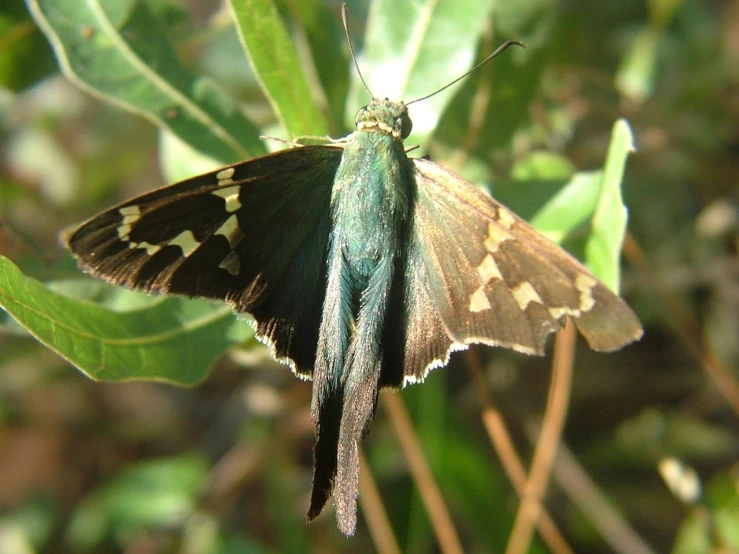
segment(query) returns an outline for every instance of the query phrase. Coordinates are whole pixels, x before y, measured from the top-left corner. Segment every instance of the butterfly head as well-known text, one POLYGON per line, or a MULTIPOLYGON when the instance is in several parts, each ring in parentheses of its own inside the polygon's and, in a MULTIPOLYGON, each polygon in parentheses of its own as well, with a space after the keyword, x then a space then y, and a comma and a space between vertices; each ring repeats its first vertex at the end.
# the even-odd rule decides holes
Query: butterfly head
POLYGON ((408 115, 407 106, 402 102, 398 102, 392 101, 386 98, 382 99, 373 98, 368 105, 361 108, 357 113, 355 119, 355 123, 359 131, 377 132, 389 135, 401 142, 410 135, 412 128, 412 123, 408 115))

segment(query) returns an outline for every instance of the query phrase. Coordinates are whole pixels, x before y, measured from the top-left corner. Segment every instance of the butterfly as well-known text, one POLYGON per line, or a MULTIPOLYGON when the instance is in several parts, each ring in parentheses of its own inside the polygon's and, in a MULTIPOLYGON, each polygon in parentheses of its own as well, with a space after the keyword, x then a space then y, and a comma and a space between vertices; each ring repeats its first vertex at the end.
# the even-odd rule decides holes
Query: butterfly
MULTIPOLYGON (((113 283, 149 293, 214 299, 229 303, 237 313, 252 315, 257 338, 267 345, 275 358, 312 383, 311 414, 316 426, 313 484, 308 519, 317 517, 333 493, 340 531, 350 536, 355 530, 359 471, 358 444, 368 431, 382 387, 398 388, 423 380, 430 370, 447 365, 451 354, 474 343, 505 347, 528 354, 543 354, 547 336, 561 328, 569 316, 593 349, 610 352, 638 339, 643 332, 638 319, 628 305, 593 276, 584 266, 501 204, 452 171, 425 158, 409 158, 403 143, 412 129, 407 103, 374 98, 356 114, 356 131, 343 139, 296 141, 283 151, 231 165, 136 197, 92 217, 69 236, 67 245, 84 271, 113 283)), ((507 43, 484 61, 511 44, 507 43)))

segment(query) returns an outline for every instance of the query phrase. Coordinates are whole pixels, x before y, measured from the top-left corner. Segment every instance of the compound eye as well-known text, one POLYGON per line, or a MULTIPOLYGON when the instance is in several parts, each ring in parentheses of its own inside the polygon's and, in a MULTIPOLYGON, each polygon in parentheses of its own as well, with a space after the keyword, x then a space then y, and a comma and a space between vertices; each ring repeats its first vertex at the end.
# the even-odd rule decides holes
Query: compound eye
POLYGON ((411 134, 412 128, 412 122, 407 112, 404 112, 401 117, 401 135, 404 140, 411 134))
POLYGON ((367 106, 364 106, 360 108, 356 114, 355 119, 355 126, 358 127, 361 119, 367 109, 367 106))

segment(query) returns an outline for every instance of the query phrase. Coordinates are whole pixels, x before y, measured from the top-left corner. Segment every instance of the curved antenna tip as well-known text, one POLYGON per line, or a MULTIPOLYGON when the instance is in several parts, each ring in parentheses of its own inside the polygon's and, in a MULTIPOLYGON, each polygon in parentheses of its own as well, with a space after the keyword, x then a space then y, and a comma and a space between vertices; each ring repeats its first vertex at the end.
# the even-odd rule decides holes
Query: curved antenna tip
POLYGON ((525 45, 521 42, 513 40, 508 40, 501 45, 484 59, 462 75, 452 81, 439 89, 425 96, 413 100, 404 104, 407 105, 427 99, 439 93, 460 81, 478 69, 510 47, 514 45, 519 46, 525 49, 525 45))

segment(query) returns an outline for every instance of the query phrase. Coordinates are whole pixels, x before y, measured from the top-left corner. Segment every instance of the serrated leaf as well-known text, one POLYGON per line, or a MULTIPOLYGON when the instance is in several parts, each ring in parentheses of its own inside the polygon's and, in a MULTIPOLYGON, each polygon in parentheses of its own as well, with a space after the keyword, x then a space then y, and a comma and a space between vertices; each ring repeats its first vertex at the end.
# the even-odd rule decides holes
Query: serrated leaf
POLYGON ((53 46, 61 69, 68 78, 85 90, 140 115, 169 130, 200 151, 225 162, 231 162, 263 153, 265 149, 259 140, 257 130, 241 113, 230 97, 216 84, 208 79, 194 75, 183 67, 157 21, 148 10, 145 4, 136 0, 26 0, 32 15, 53 46))
POLYGON ((296 50, 275 6, 271 0, 231 0, 229 4, 235 17, 240 38, 254 70, 277 115, 287 130, 296 135, 328 135, 328 127, 323 116, 313 100, 310 87, 303 73, 296 50))
POLYGON ((251 329, 247 323, 234 317, 228 306, 177 299, 165 299, 145 309, 121 313, 53 292, 34 279, 28 278, 6 258, 0 257, 0 306, 31 334, 93 379, 108 381, 139 379, 160 380, 182 385, 193 385, 205 378, 211 365, 229 346, 243 342, 251 335, 251 329))
MULTIPOLYGON (((493 0, 461 0, 454 2, 430 1, 421 3, 408 0, 378 0, 371 4, 364 40, 364 47, 359 55, 358 62, 369 87, 374 95, 408 102, 434 92, 469 69, 475 57, 478 42, 493 5, 493 0)), ((440 94, 413 105, 411 112, 414 128, 408 144, 423 143, 424 138, 435 128, 442 112, 453 96, 454 91, 440 94)), ((356 111, 367 102, 367 93, 362 86, 358 76, 354 75, 351 84, 345 120, 353 124, 356 111)))

